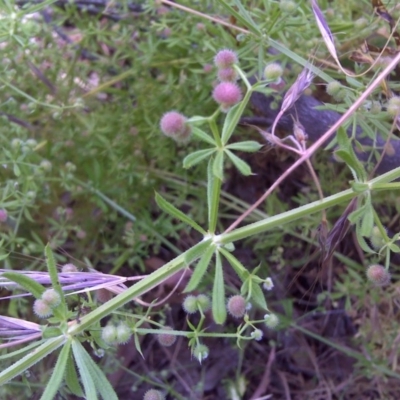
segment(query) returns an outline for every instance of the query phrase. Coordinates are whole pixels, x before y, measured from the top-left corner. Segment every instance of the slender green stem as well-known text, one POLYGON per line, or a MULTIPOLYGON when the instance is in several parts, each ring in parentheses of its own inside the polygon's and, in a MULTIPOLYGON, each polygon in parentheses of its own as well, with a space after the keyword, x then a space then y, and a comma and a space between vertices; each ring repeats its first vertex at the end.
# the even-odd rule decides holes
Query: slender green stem
POLYGON ((211 116, 209 120, 209 123, 210 129, 213 135, 214 139, 216 143, 219 148, 222 148, 221 136, 220 135, 216 121, 216 119, 219 114, 219 108, 218 111, 211 116))
POLYGON ((220 234, 220 243, 224 244, 235 241, 270 230, 275 227, 279 227, 286 223, 294 221, 302 217, 306 216, 324 209, 350 200, 358 195, 353 190, 349 189, 342 192, 331 196, 297 208, 268 218, 248 225, 225 234, 220 234))
POLYGON ((209 232, 211 233, 215 233, 216 228, 218 219, 218 212, 219 208, 220 196, 222 181, 218 178, 214 176, 212 184, 210 187, 209 199, 211 200, 210 208, 209 223, 209 232))

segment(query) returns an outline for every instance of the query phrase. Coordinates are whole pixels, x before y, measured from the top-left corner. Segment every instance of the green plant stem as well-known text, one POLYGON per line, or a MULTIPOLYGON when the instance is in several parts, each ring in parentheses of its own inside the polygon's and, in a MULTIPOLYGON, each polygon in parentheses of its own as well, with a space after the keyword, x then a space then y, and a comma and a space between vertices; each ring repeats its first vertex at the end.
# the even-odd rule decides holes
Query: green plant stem
POLYGON ((217 112, 216 112, 210 117, 209 122, 210 129, 213 135, 215 141, 218 147, 218 148, 222 148, 221 136, 220 135, 216 121, 216 119, 220 112, 218 108, 217 112))
MULTIPOLYGON (((79 334, 89 327, 128 302, 160 284, 163 281, 196 260, 200 257, 203 253, 190 249, 185 252, 163 266, 127 290, 82 318, 80 322, 70 327, 68 333, 72 335, 79 334)), ((224 244, 248 237, 249 236, 265 232, 273 228, 296 220, 302 217, 321 210, 350 200, 360 194, 349 189, 342 192, 304 206, 294 209, 235 230, 227 234, 223 234, 218 237, 219 243, 224 244)), ((370 181, 370 186, 376 183, 385 183, 400 176, 400 167, 370 181)), ((210 246, 212 241, 208 239, 210 246)), ((205 242, 199 242, 203 246, 205 242)))
POLYGON ((216 228, 218 219, 218 213, 220 200, 220 196, 222 181, 218 178, 214 176, 212 184, 210 188, 211 192, 209 195, 209 199, 211 199, 209 221, 209 233, 215 233, 216 228))
MULTIPOLYGON (((296 220, 300 218, 344 202, 347 202, 362 193, 356 193, 353 189, 349 189, 328 197, 283 213, 262 220, 232 231, 226 234, 221 234, 218 241, 222 244, 226 244, 232 242, 267 231, 271 229, 296 220)), ((375 185, 380 184, 387 183, 400 177, 400 167, 399 167, 380 176, 370 181, 365 185, 372 189, 375 185)))

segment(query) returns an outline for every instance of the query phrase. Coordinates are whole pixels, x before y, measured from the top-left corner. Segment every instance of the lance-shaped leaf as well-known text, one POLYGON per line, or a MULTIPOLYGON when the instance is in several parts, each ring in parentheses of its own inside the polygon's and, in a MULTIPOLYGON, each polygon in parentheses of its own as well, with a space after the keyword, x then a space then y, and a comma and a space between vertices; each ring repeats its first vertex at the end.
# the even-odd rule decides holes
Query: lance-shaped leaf
POLYGON ((228 150, 226 150, 226 153, 232 162, 235 166, 244 176, 248 176, 252 174, 251 169, 249 165, 244 161, 235 155, 235 154, 228 150))
POLYGON ((65 374, 65 382, 72 394, 79 397, 84 397, 84 396, 78 377, 74 361, 71 352, 69 354, 65 374))
POLYGON ((361 223, 357 223, 356 228, 356 234, 358 243, 364 252, 372 254, 376 253, 375 252, 375 251, 371 249, 371 248, 366 241, 362 233, 361 228, 361 223))
POLYGON ((228 112, 224 122, 221 135, 221 140, 223 145, 227 144, 235 129, 244 111, 245 107, 248 102, 250 98, 250 91, 248 91, 245 96, 243 100, 231 108, 228 112))
POLYGON ((245 267, 243 265, 235 256, 225 249, 221 247, 218 250, 227 260, 242 281, 243 283, 247 275, 249 274, 249 273, 245 267))
POLYGON ((361 162, 357 158, 355 154, 349 138, 346 132, 343 127, 340 127, 337 132, 337 140, 339 148, 336 153, 347 165, 351 170, 353 174, 355 179, 362 182, 366 182, 366 173, 364 168, 361 162))
POLYGON ((364 237, 370 237, 374 224, 374 212, 370 196, 369 195, 366 201, 364 213, 360 224, 360 234, 364 237))
POLYGON ((97 393, 99 393, 103 399, 110 400, 118 400, 118 397, 111 385, 102 371, 92 359, 79 341, 74 340, 72 344, 73 353, 78 367, 85 391, 86 399, 94 400, 98 398, 97 393))
POLYGON ((212 240, 210 237, 209 239, 205 239, 194 246, 185 253, 184 262, 188 265, 196 260, 201 257, 211 244, 212 240))
POLYGON ((221 259, 219 252, 216 253, 215 274, 213 287, 212 306, 212 312, 214 320, 217 324, 223 324, 226 320, 227 314, 225 302, 225 293, 223 273, 223 269, 221 259))
POLYGON ((45 287, 31 278, 23 274, 15 272, 5 272, 0 275, 16 283, 32 294, 35 298, 40 299, 44 291, 46 290, 45 287))
POLYGON ((261 288, 260 285, 253 280, 251 286, 251 294, 250 296, 252 301, 256 304, 262 309, 264 310, 268 310, 265 298, 264 293, 261 288))
POLYGON ((203 277, 210 263, 211 258, 215 251, 215 245, 212 245, 207 249, 201 257, 199 261, 194 269, 193 273, 184 291, 185 292, 189 292, 195 290, 199 284, 203 277))
POLYGON ((186 168, 190 168, 195 165, 208 158, 213 154, 215 153, 216 149, 212 148, 213 149, 209 149, 199 150, 186 156, 183 161, 183 167, 186 168))
POLYGON ((42 395, 40 400, 52 400, 56 395, 63 380, 67 364, 68 359, 70 355, 70 352, 72 339, 70 338, 65 344, 62 349, 59 355, 51 377, 47 383, 46 388, 42 395))
POLYGON ((165 212, 169 214, 179 220, 187 224, 196 230, 204 235, 206 234, 206 231, 184 213, 178 209, 173 205, 166 200, 160 195, 156 192, 155 199, 158 206, 165 212))
POLYGON ((214 139, 208 134, 204 131, 196 127, 193 127, 192 129, 192 133, 198 138, 203 141, 211 145, 216 147, 217 145, 214 139))
POLYGON ((222 182, 223 178, 223 168, 224 156, 224 152, 220 150, 221 151, 218 151, 213 161, 213 172, 214 176, 221 180, 222 182))
POLYGON ((254 152, 260 150, 263 146, 259 143, 255 141, 244 141, 240 142, 232 143, 226 146, 227 149, 233 150, 237 150, 247 152, 254 152))

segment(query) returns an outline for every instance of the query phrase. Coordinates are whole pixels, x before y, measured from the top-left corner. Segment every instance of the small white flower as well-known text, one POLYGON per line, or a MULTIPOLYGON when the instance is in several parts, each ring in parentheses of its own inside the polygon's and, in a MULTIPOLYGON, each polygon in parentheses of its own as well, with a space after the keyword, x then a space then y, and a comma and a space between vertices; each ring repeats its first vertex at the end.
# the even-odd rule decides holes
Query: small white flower
POLYGON ((263 337, 263 333, 260 329, 256 329, 252 332, 251 333, 251 337, 257 341, 260 341, 263 337))
POLYGON ((274 286, 274 285, 271 278, 269 277, 267 278, 266 278, 263 284, 264 289, 268 291, 272 290, 274 286))

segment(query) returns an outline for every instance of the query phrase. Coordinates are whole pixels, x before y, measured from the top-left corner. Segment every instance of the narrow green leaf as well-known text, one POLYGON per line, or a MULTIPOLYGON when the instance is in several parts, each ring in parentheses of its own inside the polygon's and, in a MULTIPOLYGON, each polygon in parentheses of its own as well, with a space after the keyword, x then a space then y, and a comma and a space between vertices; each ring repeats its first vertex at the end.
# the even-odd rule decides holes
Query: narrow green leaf
POLYGON ((361 248, 367 253, 371 254, 375 254, 376 253, 374 249, 373 251, 369 245, 368 245, 361 232, 360 227, 361 229, 361 225, 359 222, 356 226, 356 232, 357 240, 361 248))
POLYGON ((89 355, 82 345, 78 340, 73 340, 72 346, 76 362, 78 366, 85 389, 86 400, 97 399, 97 393, 98 391, 104 400, 118 400, 118 398, 107 378, 98 366, 89 355), (85 384, 85 380, 88 385, 87 387, 85 384), (94 391, 92 386, 92 385, 94 385, 94 391), (90 391, 86 390, 90 388, 90 391))
POLYGON ((97 393, 97 389, 93 379, 92 372, 88 365, 86 363, 86 351, 78 341, 74 340, 72 344, 72 348, 74 356, 75 361, 78 368, 80 377, 84 388, 85 396, 86 400, 97 400, 98 398, 97 393))
POLYGON ((217 324, 223 324, 226 320, 227 314, 225 300, 225 291, 224 284, 223 269, 220 254, 219 252, 216 253, 215 274, 214 283, 213 287, 212 306, 212 312, 214 320, 217 324))
POLYGON ((203 254, 197 264, 194 268, 193 273, 184 291, 185 292, 190 292, 196 289, 208 268, 211 259, 215 251, 215 245, 211 245, 203 254))
POLYGON ((347 166, 350 169, 354 179, 357 180, 362 181, 358 172, 356 168, 354 168, 354 162, 353 158, 349 153, 344 150, 336 150, 335 153, 336 156, 340 157, 340 158, 347 166))
POLYGON ((64 335, 59 337, 46 340, 44 343, 9 367, 4 370, 0 372, 0 386, 8 382, 8 381, 21 374, 65 343, 66 339, 64 335))
POLYGON ((57 361, 50 379, 46 384, 46 388, 41 397, 41 400, 53 400, 58 391, 61 384, 63 380, 66 367, 67 363, 70 353, 72 339, 71 338, 66 341, 58 357, 57 361))
POLYGON ((47 0, 45 1, 39 3, 41 4, 35 4, 29 7, 27 7, 21 12, 22 16, 23 14, 27 15, 39 12, 41 10, 55 3, 57 1, 53 0, 47 0))
POLYGON ((370 237, 374 224, 374 216, 373 209, 372 205, 370 201, 368 201, 365 206, 365 212, 362 219, 360 228, 360 232, 363 237, 370 237))
POLYGON ((79 381, 73 358, 71 353, 70 351, 66 368, 65 378, 66 384, 73 395, 80 397, 84 397, 84 392, 83 394, 82 388, 79 381))
POLYGON ((248 275, 249 273, 245 267, 243 265, 235 256, 225 249, 221 247, 218 250, 227 260, 242 281, 243 282, 248 275))
POLYGON ((365 205, 363 205, 351 213, 349 214, 348 219, 351 223, 352 224, 356 224, 362 218, 364 214, 366 209, 365 205))
POLYGON ((186 168, 190 168, 195 165, 208 158, 217 151, 214 148, 210 149, 199 150, 188 155, 184 158, 183 163, 183 167, 186 168))
POLYGON ((184 213, 178 209, 173 205, 156 192, 155 197, 156 202, 159 207, 165 212, 179 220, 187 224, 199 232, 204 235, 206 234, 206 231, 202 228, 194 221, 190 218, 184 213))
POLYGON ((388 247, 390 250, 391 251, 395 253, 399 253, 400 251, 400 247, 394 243, 390 243, 389 245, 388 243, 388 247))
POLYGON ((213 159, 211 158, 208 163, 207 172, 207 196, 208 218, 208 226, 210 226, 213 218, 213 211, 215 211, 213 208, 213 194, 214 182, 216 178, 213 174, 213 169, 212 171, 213 163, 213 159))
POLYGON ((0 274, 7 279, 16 283, 23 287, 27 291, 31 293, 35 298, 40 299, 42 295, 46 288, 31 278, 27 276, 17 272, 5 272, 0 274))
POLYGON ((261 288, 260 289, 260 285, 253 281, 251 287, 251 298, 260 308, 264 310, 268 310, 264 294, 261 288))
POLYGON ((135 332, 134 337, 134 342, 136 350, 139 352, 143 359, 144 359, 143 353, 142 353, 140 341, 138 336, 135 332))
POLYGON ((229 110, 226 116, 222 130, 221 136, 221 140, 224 146, 228 143, 228 142, 233 133, 233 132, 237 125, 239 121, 243 111, 241 105, 241 103, 238 103, 229 110))
POLYGON ((59 310, 64 313, 66 312, 67 308, 64 295, 64 292, 59 281, 57 268, 56 265, 53 253, 49 244, 45 245, 45 253, 46 263, 49 274, 52 284, 54 290, 60 295, 61 303, 57 308, 59 310))
POLYGON ((368 183, 360 182, 354 182, 354 180, 351 184, 352 189, 357 193, 363 193, 369 190, 369 185, 368 183))
POLYGON ((225 151, 232 162, 236 167, 244 176, 248 176, 252 174, 251 169, 249 165, 244 161, 235 155, 235 154, 228 150, 225 151))
POLYGON ((214 139, 208 134, 202 130, 196 127, 193 127, 192 129, 193 135, 200 139, 201 140, 211 145, 216 147, 217 145, 214 139))
POLYGON ((223 181, 223 168, 224 156, 224 152, 222 151, 218 151, 213 161, 213 172, 214 176, 223 181))
POLYGON ((194 117, 190 117, 187 121, 192 127, 196 126, 200 126, 208 122, 209 121, 209 117, 197 116, 192 116, 194 117))
POLYGON ((30 351, 39 346, 46 341, 44 340, 40 340, 32 343, 23 347, 23 348, 13 351, 9 353, 6 353, 0 356, 0 361, 6 360, 9 359, 14 358, 30 351))
POLYGON ((240 142, 232 143, 225 147, 231 150, 237 150, 247 152, 254 152, 259 150, 264 146, 259 143, 255 141, 244 141, 240 142))
POLYGON ((0 255, 0 261, 2 261, 8 258, 9 254, 9 253, 5 254, 0 255))
POLYGON ((17 163, 14 163, 13 167, 13 171, 16 177, 19 177, 21 174, 20 169, 17 163))
POLYGON ((366 180, 366 173, 364 167, 361 163, 356 156, 354 151, 350 140, 346 132, 343 127, 340 127, 337 132, 337 139, 339 147, 339 150, 336 151, 336 153, 348 166, 352 171, 353 174, 358 181, 365 182, 366 180))
POLYGON ((200 242, 194 246, 185 253, 184 261, 186 265, 188 265, 195 261, 203 255, 203 254, 208 248, 211 244, 212 240, 210 237, 209 239, 205 239, 200 242))

